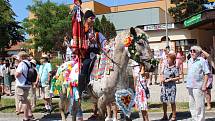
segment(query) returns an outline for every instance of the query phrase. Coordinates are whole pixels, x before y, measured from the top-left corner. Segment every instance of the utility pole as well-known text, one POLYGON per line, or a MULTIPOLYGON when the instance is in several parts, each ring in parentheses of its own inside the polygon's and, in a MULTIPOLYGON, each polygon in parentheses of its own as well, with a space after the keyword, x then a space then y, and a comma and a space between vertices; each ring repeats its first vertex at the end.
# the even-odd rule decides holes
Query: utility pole
POLYGON ((169 46, 168 31, 168 24, 167 11, 167 0, 165 0, 165 23, 166 29, 165 27, 166 33, 166 46, 169 46))

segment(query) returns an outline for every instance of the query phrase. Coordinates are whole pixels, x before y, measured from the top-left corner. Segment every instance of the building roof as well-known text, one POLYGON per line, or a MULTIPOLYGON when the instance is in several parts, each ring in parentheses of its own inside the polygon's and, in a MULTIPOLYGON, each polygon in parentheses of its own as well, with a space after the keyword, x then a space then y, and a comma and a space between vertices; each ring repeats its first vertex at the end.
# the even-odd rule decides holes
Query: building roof
MULTIPOLYGON (((165 0, 150 0, 152 1, 141 2, 128 4, 115 6, 111 6, 110 9, 111 7, 111 12, 119 12, 123 11, 136 10, 140 9, 151 8, 158 7, 164 10, 165 10, 165 0)), ((170 6, 170 2, 168 2, 167 5, 168 8, 170 6)))
MULTIPOLYGON (((136 10, 148 8, 160 7, 161 9, 165 10, 165 0, 153 0, 145 2, 141 2, 128 4, 122 5, 112 6, 108 6, 94 0, 90 0, 92 1, 86 1, 82 3, 82 7, 84 10, 88 8, 93 10, 97 15, 102 14, 112 13, 126 11, 136 10)), ((172 6, 170 5, 170 1, 167 2, 167 7, 168 7, 172 6)), ((70 8, 73 8, 74 4, 72 4, 71 3, 70 8)))
POLYGON ((17 44, 12 46, 8 49, 5 50, 8 51, 17 51, 21 49, 21 47, 22 49, 25 44, 25 42, 17 42, 17 44))

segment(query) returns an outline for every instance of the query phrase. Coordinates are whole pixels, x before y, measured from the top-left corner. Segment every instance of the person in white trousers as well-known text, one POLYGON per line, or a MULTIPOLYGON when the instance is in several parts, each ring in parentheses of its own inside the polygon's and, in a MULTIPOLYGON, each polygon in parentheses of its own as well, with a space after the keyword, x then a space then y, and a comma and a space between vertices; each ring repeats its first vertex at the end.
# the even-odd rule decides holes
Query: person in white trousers
POLYGON ((208 77, 208 75, 210 72, 205 59, 201 57, 201 53, 202 51, 201 47, 197 46, 192 46, 190 50, 190 53, 191 57, 188 61, 188 68, 186 82, 186 86, 188 90, 189 96, 189 107, 192 117, 193 120, 198 121, 205 121, 205 104, 204 106, 205 100, 205 93, 207 85, 208 77))

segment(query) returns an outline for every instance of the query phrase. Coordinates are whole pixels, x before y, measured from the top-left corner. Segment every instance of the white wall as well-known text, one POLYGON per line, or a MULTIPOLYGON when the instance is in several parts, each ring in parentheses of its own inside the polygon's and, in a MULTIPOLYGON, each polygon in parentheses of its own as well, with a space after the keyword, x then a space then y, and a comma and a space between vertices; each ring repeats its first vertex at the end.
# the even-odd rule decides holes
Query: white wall
MULTIPOLYGON (((157 50, 162 49, 164 49, 167 45, 166 41, 161 41, 159 42, 151 43, 149 44, 151 49, 157 50)), ((170 41, 169 44, 170 48, 174 50, 175 46, 174 48, 175 45, 174 42, 170 41)))
MULTIPOLYGON (((187 39, 192 39, 191 36, 191 32, 189 30, 183 29, 178 30, 180 29, 171 29, 173 30, 168 30, 168 36, 170 39, 171 40, 187 39)), ((165 30, 159 30, 157 31, 146 31, 147 35, 148 33, 149 38, 149 42, 154 42, 158 41, 157 42, 161 41, 161 38, 166 35, 165 30)))

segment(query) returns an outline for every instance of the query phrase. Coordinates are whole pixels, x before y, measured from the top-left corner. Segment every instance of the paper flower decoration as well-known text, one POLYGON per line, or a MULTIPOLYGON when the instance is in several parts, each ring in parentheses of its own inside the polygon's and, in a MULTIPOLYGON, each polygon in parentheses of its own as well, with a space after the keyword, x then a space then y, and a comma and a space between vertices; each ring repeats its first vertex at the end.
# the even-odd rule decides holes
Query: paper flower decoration
POLYGON ((127 89, 118 90, 116 91, 115 96, 116 103, 119 108, 120 109, 121 109, 124 114, 129 117, 131 113, 132 106, 134 105, 135 94, 133 93, 132 89, 128 88, 130 89, 125 90, 127 89))
POLYGON ((132 43, 132 41, 131 37, 127 37, 124 41, 124 43, 125 47, 129 47, 132 43))

